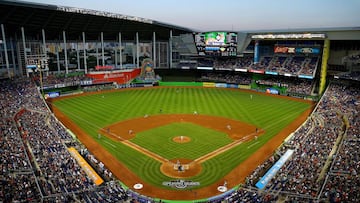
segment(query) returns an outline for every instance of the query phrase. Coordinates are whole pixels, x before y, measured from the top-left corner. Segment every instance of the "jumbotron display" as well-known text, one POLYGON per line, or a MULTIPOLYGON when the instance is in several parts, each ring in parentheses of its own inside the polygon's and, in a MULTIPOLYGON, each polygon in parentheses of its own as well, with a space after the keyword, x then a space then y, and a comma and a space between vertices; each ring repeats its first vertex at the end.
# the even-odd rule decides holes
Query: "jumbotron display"
POLYGON ((232 56, 236 56, 237 54, 237 33, 229 32, 207 32, 205 33, 199 33, 195 34, 195 44, 199 55, 204 56, 225 56, 223 57, 232 56))

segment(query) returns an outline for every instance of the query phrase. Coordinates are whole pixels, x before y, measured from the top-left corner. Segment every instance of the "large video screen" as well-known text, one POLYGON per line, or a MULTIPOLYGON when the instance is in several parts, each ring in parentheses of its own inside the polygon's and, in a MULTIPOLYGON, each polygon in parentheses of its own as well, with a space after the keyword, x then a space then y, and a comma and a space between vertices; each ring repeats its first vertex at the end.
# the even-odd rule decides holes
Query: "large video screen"
POLYGON ((206 56, 225 56, 223 57, 230 56, 236 56, 237 54, 237 33, 229 32, 207 32, 205 33, 199 33, 195 34, 195 44, 199 55, 206 56))

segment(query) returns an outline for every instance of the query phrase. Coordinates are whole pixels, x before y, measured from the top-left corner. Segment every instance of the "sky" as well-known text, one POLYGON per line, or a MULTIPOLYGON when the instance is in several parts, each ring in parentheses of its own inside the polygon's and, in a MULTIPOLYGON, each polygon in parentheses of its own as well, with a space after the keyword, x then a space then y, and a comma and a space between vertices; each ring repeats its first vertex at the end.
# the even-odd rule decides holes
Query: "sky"
POLYGON ((265 30, 288 29, 315 28, 352 27, 360 27, 360 0, 27 0, 25 1, 40 3, 90 9, 115 13, 139 17, 155 20, 160 22, 201 31, 246 31, 265 30))

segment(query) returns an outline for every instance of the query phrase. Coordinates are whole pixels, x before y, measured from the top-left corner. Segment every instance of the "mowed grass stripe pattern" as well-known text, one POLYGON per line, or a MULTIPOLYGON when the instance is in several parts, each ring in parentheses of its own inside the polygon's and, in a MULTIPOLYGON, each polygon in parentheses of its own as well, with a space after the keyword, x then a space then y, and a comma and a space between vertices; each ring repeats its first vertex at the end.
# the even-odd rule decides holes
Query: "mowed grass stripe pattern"
MULTIPOLYGON (((250 155, 290 123, 304 111, 310 107, 310 104, 303 103, 276 97, 271 97, 267 95, 241 91, 237 90, 216 88, 192 88, 170 87, 168 88, 130 89, 123 91, 102 93, 60 100, 56 101, 54 104, 87 133, 95 139, 97 139, 97 131, 101 128, 119 121, 130 119, 137 117, 141 117, 145 114, 153 115, 158 114, 190 114, 196 111, 201 114, 226 117, 255 125, 267 132, 259 138, 255 144, 251 142, 242 144, 203 163, 203 169, 202 173, 190 179, 201 182, 201 187, 207 186, 228 173, 250 155), (252 148, 246 148, 252 144, 252 148)), ((116 149, 101 139, 98 142, 111 151, 116 157, 133 171, 146 182, 162 187, 161 183, 170 179, 163 175, 159 170, 160 163, 120 143, 114 143, 116 149)), ((146 146, 146 135, 143 140, 136 138, 139 143, 144 147, 150 148, 154 146, 146 146)), ((159 146, 164 143, 158 143, 159 146)))
POLYGON ((138 145, 148 149, 153 152, 169 160, 179 158, 183 158, 190 159, 194 160, 211 152, 221 147, 231 143, 233 141, 224 133, 220 132, 194 124, 185 122, 179 123, 174 123, 159 127, 153 129, 138 133, 136 137, 130 140, 138 145), (191 139, 191 141, 187 143, 182 143, 180 144, 173 141, 173 137, 185 136, 191 139))

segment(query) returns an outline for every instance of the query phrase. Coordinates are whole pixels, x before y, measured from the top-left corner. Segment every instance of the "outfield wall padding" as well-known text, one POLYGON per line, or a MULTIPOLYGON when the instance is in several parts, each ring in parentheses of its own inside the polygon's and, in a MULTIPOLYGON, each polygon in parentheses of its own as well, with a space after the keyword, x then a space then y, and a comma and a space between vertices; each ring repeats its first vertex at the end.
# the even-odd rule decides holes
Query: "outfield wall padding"
POLYGON ((251 86, 249 85, 244 85, 232 84, 224 83, 206 82, 159 82, 159 86, 187 86, 208 87, 226 88, 232 88, 247 89, 251 89, 251 86))
POLYGON ((201 82, 159 82, 159 86, 203 86, 203 83, 201 82))

